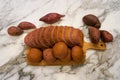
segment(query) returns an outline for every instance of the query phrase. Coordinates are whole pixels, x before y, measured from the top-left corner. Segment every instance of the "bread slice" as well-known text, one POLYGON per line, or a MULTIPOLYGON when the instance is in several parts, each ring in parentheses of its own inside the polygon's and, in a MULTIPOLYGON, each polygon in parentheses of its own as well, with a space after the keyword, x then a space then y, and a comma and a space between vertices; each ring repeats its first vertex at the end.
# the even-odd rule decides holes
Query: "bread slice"
POLYGON ((50 33, 50 41, 52 45, 52 47, 55 43, 54 39, 52 38, 54 38, 53 33, 54 35, 54 31, 56 27, 57 26, 50 26, 50 30, 51 28, 50 33))
POLYGON ((71 38, 72 44, 81 46, 82 48, 83 44, 83 32, 82 34, 81 30, 77 29, 73 29, 71 36, 71 38))
POLYGON ((64 30, 63 26, 59 26, 57 33, 57 41, 59 42, 60 41, 64 41, 63 38, 64 30))
POLYGON ((32 32, 31 37, 32 41, 30 42, 36 47, 34 48, 39 48, 39 46, 36 41, 36 35, 39 30, 37 29, 36 29, 32 32))
POLYGON ((28 34, 30 34, 29 37, 29 41, 32 45, 32 47, 36 47, 36 44, 34 42, 34 31, 33 31, 28 34))
POLYGON ((43 27, 39 29, 39 33, 38 36, 39 44, 42 46, 40 48, 44 49, 42 48, 47 48, 48 47, 45 43, 43 37, 44 29, 46 28, 43 27))
POLYGON ((36 29, 35 33, 34 37, 35 35, 35 42, 37 46, 38 44, 38 48, 41 48, 42 46, 42 44, 40 44, 39 39, 39 34, 40 28, 43 28, 41 27, 38 29, 36 29))
POLYGON ((50 41, 50 35, 49 37, 50 30, 49 32, 50 27, 43 27, 45 28, 43 33, 42 36, 43 34, 43 39, 45 43, 49 48, 51 44, 50 41))
POLYGON ((70 47, 74 46, 73 45, 70 40, 71 36, 71 32, 73 28, 71 27, 67 27, 66 25, 65 30, 65 34, 64 35, 65 41, 66 41, 68 46, 70 47))
POLYGON ((57 36, 58 28, 60 27, 56 26, 55 27, 55 28, 53 32, 53 37, 54 43, 57 43, 57 36))
POLYGON ((24 42, 27 46, 32 47, 32 44, 30 40, 31 32, 27 34, 24 39, 24 42))

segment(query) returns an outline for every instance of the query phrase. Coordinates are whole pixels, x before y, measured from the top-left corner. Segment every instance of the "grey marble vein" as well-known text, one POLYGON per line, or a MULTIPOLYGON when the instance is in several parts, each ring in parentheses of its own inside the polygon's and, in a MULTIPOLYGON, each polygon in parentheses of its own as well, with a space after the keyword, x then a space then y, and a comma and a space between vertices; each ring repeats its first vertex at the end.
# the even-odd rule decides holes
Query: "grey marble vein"
POLYGON ((58 0, 56 1, 50 0, 5 0, 0 0, 0 49, 1 53, 0 60, 0 80, 81 80, 120 80, 120 63, 119 65, 120 57, 120 44, 119 46, 120 40, 120 27, 119 29, 120 22, 119 24, 120 16, 120 1, 118 0, 90 0, 92 1, 84 0, 58 0), (82 21, 82 17, 87 14, 93 14, 97 16, 100 20, 102 24, 101 29, 104 29, 109 31, 113 34, 114 38, 114 41, 106 44, 107 46, 107 50, 103 51, 95 51, 91 50, 91 51, 88 50, 86 54, 87 54, 86 62, 82 65, 74 66, 44 66, 46 67, 40 66, 33 66, 27 65, 26 61, 26 57, 24 39, 25 35, 30 31, 23 31, 25 32, 21 36, 15 37, 8 35, 7 30, 8 27, 14 25, 12 26, 16 26, 22 21, 29 21, 33 23, 38 27, 43 26, 47 26, 49 25, 39 21, 39 18, 48 13, 50 12, 57 12, 63 14, 65 14, 65 17, 58 22, 52 25, 65 25, 73 26, 82 30, 85 36, 85 40, 87 41, 88 40, 89 42, 88 28, 82 21))

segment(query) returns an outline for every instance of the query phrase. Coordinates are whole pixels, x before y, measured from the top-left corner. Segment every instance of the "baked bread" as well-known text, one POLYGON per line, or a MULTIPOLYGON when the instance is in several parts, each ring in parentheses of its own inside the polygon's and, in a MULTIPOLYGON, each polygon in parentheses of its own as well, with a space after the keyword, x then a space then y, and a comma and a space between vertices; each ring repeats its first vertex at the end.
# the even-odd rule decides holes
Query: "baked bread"
POLYGON ((83 45, 83 34, 80 29, 75 28, 66 26, 50 26, 46 27, 42 27, 35 30, 27 34, 24 40, 25 44, 30 47, 33 47, 43 49, 51 47, 56 43, 58 42, 62 42, 66 43, 68 47, 73 47, 71 46, 77 45, 82 47, 83 45))

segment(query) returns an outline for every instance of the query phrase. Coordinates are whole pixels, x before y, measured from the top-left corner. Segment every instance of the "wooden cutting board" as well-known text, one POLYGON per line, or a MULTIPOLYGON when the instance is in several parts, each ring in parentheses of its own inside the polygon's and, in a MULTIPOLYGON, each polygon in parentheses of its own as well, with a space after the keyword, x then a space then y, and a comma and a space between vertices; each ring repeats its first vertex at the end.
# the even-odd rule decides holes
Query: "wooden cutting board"
POLYGON ((43 59, 42 61, 38 63, 34 63, 29 61, 27 55, 28 57, 29 52, 31 48, 29 47, 26 48, 26 53, 27 57, 26 55, 26 61, 28 65, 37 66, 51 66, 64 65, 74 65, 83 64, 85 62, 86 58, 86 50, 91 49, 98 50, 102 50, 102 51, 106 49, 106 44, 104 42, 100 42, 96 44, 91 43, 87 42, 84 42, 83 48, 84 56, 83 60, 78 63, 77 63, 73 61, 67 62, 63 62, 59 60, 57 60, 53 63, 49 64, 45 61, 43 59))

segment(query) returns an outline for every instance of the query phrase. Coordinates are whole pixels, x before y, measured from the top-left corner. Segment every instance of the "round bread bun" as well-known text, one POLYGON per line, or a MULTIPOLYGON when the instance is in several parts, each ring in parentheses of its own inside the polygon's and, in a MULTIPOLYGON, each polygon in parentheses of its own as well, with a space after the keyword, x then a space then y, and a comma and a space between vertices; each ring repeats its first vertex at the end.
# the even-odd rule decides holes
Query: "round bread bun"
POLYGON ((53 55, 52 49, 50 48, 46 49, 43 51, 43 59, 48 63, 52 63, 56 61, 56 59, 53 55))
POLYGON ((70 62, 71 60, 71 51, 68 47, 68 53, 66 57, 61 59, 62 62, 70 62))
POLYGON ((42 51, 41 50, 36 48, 32 48, 28 54, 27 56, 28 56, 29 61, 34 62, 36 63, 41 61, 42 59, 42 51))
POLYGON ((61 59, 66 57, 68 53, 68 49, 66 44, 63 42, 60 42, 56 43, 53 47, 53 55, 57 58, 61 59))
POLYGON ((83 58, 82 59, 83 55, 83 49, 82 48, 78 46, 74 46, 72 49, 72 57, 73 61, 78 62, 76 63, 80 63, 81 62, 83 58))

